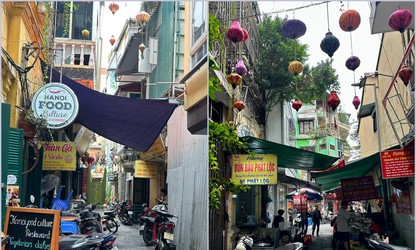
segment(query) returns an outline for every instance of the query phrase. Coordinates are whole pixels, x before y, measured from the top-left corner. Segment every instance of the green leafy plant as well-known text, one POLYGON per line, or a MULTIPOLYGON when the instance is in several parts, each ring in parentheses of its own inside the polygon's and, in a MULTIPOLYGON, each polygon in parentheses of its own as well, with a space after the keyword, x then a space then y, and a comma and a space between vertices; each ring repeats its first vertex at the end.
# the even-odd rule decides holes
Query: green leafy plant
POLYGON ((225 122, 221 123, 218 123, 211 121, 209 125, 209 163, 210 168, 209 191, 209 209, 218 209, 221 204, 221 200, 223 192, 241 193, 250 189, 250 187, 241 185, 237 182, 221 176, 220 171, 222 170, 218 160, 219 149, 225 152, 231 153, 244 151, 243 152, 248 151, 246 146, 242 141, 241 142, 233 125, 225 122))
POLYGON ((71 13, 75 12, 77 10, 78 6, 74 4, 70 4, 73 2, 69 1, 65 1, 64 3, 63 1, 64 7, 64 23, 63 32, 63 36, 65 36, 69 34, 70 21, 71 13))

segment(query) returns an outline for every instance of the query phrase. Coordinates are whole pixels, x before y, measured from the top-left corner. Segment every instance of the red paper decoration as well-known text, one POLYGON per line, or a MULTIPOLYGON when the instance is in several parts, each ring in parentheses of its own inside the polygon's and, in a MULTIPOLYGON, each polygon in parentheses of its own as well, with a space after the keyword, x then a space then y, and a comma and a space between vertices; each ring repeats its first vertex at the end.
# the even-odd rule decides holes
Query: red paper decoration
POLYGON ((399 72, 399 76, 401 80, 402 80, 406 87, 408 84, 410 79, 411 79, 413 72, 413 70, 408 66, 403 66, 399 72))
POLYGON ((337 91, 331 91, 329 98, 327 102, 328 106, 330 106, 334 112, 336 110, 340 103, 340 100, 336 92, 337 91))
POLYGON ((302 103, 302 102, 298 100, 294 100, 296 101, 292 102, 292 108, 293 108, 297 111, 301 108, 303 104, 302 103))

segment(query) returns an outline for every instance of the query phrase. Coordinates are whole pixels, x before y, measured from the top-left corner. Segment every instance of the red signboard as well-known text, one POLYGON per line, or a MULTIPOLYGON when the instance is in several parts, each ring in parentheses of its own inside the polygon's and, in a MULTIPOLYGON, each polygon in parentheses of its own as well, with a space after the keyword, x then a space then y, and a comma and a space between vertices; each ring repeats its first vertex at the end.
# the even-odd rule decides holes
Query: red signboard
POLYGON ((400 214, 412 214, 411 203, 410 195, 409 191, 399 191, 396 195, 397 198, 395 200, 396 208, 396 212, 400 214))
POLYGON ((372 176, 364 176, 362 177, 341 179, 341 184, 342 194, 343 200, 350 201, 355 201, 375 199, 379 197, 378 196, 374 184, 372 176))
POLYGON ((385 179, 391 178, 412 177, 414 176, 414 148, 410 149, 404 149, 392 150, 384 151, 380 153, 382 166, 382 177, 385 179))
POLYGON ((295 196, 292 196, 294 208, 295 208, 299 211, 297 212, 307 212, 307 196, 305 195, 301 196, 297 195, 293 195, 295 196))

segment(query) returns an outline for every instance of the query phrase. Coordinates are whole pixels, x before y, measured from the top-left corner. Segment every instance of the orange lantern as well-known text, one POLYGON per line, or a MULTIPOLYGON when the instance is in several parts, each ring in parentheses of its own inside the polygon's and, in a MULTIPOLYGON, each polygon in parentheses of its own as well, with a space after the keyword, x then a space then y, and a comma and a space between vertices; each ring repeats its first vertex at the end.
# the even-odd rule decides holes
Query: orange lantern
POLYGON ((361 21, 360 14, 355 10, 351 10, 353 9, 349 10, 348 10, 342 13, 339 19, 339 23, 340 27, 343 31, 347 31, 349 32, 353 31, 359 27, 361 21))
POLYGON ((113 15, 116 13, 114 12, 117 12, 119 8, 119 5, 118 4, 113 2, 113 4, 112 2, 109 6, 109 8, 113 15))
POLYGON ((236 103, 235 101, 234 107, 238 109, 240 111, 244 109, 245 107, 245 103, 242 101, 237 101, 236 103))
POLYGON ((232 85, 233 89, 236 89, 234 88, 242 83, 242 76, 238 75, 240 74, 234 73, 232 73, 227 76, 227 81, 232 85))
POLYGON ((114 45, 115 41, 115 36, 114 38, 113 34, 109 40, 111 45, 114 45))
POLYGON ((289 72, 295 75, 295 76, 298 75, 303 72, 303 64, 301 62, 297 61, 293 61, 289 64, 288 68, 289 72))
POLYGON ((148 22, 150 20, 150 16, 147 12, 143 11, 139 12, 136 16, 136 21, 141 22, 148 22))

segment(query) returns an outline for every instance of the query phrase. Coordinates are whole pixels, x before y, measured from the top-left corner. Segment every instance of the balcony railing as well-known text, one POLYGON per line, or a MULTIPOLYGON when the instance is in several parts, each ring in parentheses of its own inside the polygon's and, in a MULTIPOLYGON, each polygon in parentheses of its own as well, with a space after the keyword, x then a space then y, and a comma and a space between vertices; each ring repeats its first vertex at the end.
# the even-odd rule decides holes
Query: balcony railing
POLYGON ((88 40, 83 41, 81 40, 71 40, 55 38, 53 50, 54 52, 54 66, 71 67, 77 67, 94 68, 96 63, 95 60, 96 53, 95 48, 95 42, 88 40))

